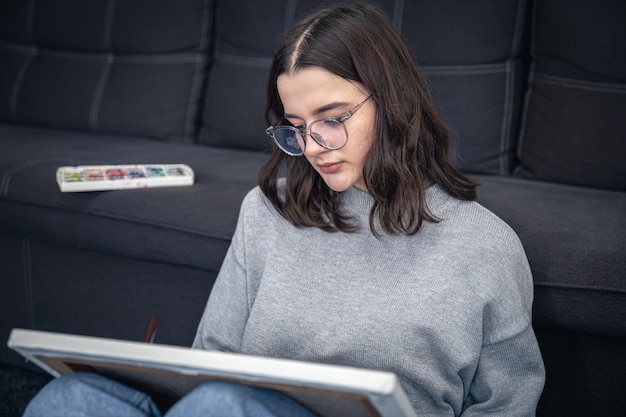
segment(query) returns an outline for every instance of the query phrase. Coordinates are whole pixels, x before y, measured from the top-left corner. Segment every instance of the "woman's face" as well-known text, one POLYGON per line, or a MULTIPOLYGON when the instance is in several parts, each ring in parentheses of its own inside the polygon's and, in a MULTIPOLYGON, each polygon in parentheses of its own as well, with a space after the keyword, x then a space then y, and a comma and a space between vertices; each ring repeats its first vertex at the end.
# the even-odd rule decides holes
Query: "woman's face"
MULTIPOLYGON (((350 111, 370 95, 360 83, 346 80, 320 67, 309 67, 298 71, 283 74, 278 77, 277 86, 287 120, 296 127, 303 128, 315 121, 340 115, 350 111)), ((351 117, 344 122, 348 135, 348 140, 345 146, 336 150, 328 150, 321 146, 307 134, 305 140, 306 144, 304 154, 308 161, 324 180, 328 187, 339 192, 344 191, 353 186, 367 192, 362 174, 366 155, 371 147, 374 139, 375 113, 376 111, 374 101, 370 99, 351 117)))

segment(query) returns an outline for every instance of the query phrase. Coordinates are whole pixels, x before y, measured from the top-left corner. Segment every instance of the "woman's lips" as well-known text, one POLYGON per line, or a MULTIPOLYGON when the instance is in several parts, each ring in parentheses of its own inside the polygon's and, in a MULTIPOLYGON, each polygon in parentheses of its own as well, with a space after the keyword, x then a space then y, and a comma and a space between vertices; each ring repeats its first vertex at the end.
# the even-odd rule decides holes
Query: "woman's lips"
POLYGON ((322 173, 331 174, 337 171, 342 167, 343 163, 344 162, 337 162, 339 163, 319 164, 318 163, 318 167, 322 173))

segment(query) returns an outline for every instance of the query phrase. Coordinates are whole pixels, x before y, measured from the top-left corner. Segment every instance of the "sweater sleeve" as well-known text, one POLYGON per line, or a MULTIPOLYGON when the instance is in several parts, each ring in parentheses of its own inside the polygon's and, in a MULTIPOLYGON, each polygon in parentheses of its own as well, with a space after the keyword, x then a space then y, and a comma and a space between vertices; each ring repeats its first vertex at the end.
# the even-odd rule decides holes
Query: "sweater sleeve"
POLYGON ((478 367, 470 387, 470 391, 462 417, 485 416, 489 415, 498 416, 525 417, 534 416, 537 403, 543 389, 545 374, 540 352, 530 323, 524 330, 505 340, 483 346, 479 360, 478 367))
POLYGON ((242 206, 235 232, 215 283, 212 289, 204 312, 199 324, 192 347, 197 349, 216 350, 231 352, 236 352, 240 350, 244 331, 249 314, 249 305, 245 259, 244 207, 242 206))
POLYGON ((532 326, 533 281, 531 271, 521 243, 515 234, 511 233, 506 240, 493 240, 499 242, 496 246, 504 252, 495 251, 490 263, 486 256, 484 261, 490 264, 494 275, 487 279, 494 284, 494 289, 483 308, 483 323, 482 346, 478 359, 478 364, 469 388, 469 393, 464 404, 462 417, 493 416, 529 417, 535 415, 537 404, 543 389, 545 378, 545 372, 541 353, 532 326))

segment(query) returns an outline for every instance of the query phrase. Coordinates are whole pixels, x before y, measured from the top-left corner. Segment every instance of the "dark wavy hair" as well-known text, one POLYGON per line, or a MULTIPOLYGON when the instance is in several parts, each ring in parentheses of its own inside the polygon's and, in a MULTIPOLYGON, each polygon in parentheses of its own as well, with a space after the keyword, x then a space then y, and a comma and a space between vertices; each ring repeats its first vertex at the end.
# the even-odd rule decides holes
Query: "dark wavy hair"
MULTIPOLYGON (((274 57, 269 73, 265 117, 269 126, 284 118, 284 110, 277 88, 277 79, 281 74, 309 67, 321 67, 345 79, 361 83, 371 93, 376 104, 375 140, 366 158, 363 170, 364 182, 374 201, 370 214, 370 228, 375 235, 380 235, 375 226, 377 217, 383 232, 393 235, 412 235, 417 233, 424 221, 435 222, 440 221, 426 208, 425 191, 431 184, 438 184, 454 197, 463 200, 475 200, 477 185, 456 168, 449 158, 450 134, 435 106, 426 81, 409 50, 384 12, 372 4, 363 2, 352 3, 318 9, 295 25, 285 33, 274 57)), ((290 157, 274 146, 270 158, 259 173, 259 187, 281 215, 298 227, 318 227, 327 231, 351 232, 356 230, 355 224, 340 210, 339 193, 328 188, 321 177, 304 157, 290 157), (278 178, 286 175, 286 188, 284 196, 279 190, 278 178)))

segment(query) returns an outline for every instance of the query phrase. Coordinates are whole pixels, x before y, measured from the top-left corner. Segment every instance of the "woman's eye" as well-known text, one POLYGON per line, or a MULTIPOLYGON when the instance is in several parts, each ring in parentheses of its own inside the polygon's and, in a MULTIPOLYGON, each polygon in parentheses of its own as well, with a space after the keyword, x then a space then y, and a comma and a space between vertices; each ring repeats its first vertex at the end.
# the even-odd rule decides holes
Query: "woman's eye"
POLYGON ((335 128, 340 128, 342 123, 335 119, 327 119, 323 121, 325 129, 326 128, 332 129, 335 128))

